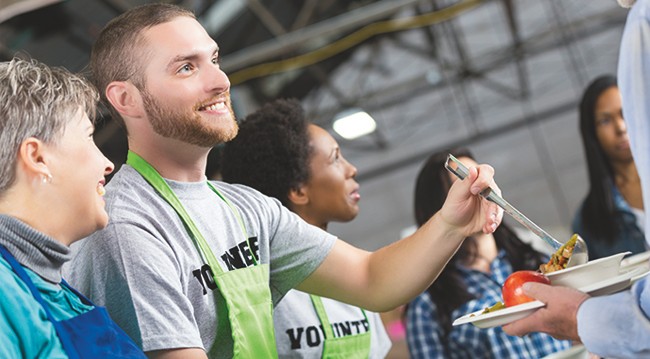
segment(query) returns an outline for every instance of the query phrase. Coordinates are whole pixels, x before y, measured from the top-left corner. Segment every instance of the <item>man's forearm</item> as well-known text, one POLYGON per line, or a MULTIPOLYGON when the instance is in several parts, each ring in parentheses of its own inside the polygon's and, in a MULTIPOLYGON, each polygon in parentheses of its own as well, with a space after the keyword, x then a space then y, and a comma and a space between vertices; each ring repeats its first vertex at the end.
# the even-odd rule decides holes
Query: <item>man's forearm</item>
POLYGON ((371 253, 354 247, 346 243, 337 243, 321 265, 312 275, 299 285, 298 289, 319 295, 329 297, 374 311, 385 311, 406 303, 423 291, 432 283, 459 247, 465 236, 452 226, 447 225, 437 213, 412 235, 371 253))

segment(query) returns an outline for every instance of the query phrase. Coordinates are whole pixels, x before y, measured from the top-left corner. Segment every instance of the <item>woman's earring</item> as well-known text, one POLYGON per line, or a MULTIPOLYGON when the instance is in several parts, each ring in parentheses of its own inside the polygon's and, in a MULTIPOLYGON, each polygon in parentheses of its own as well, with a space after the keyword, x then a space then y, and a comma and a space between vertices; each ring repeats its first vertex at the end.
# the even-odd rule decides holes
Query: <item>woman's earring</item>
POLYGON ((43 184, 47 184, 51 183, 52 179, 52 175, 48 173, 42 175, 42 182, 43 184))

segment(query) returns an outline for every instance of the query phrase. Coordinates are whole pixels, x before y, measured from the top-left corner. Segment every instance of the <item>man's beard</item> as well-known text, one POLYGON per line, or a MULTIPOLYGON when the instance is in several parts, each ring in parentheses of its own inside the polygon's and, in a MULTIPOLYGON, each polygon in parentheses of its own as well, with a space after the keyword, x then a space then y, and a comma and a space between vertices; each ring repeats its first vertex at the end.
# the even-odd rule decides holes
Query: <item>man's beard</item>
MULTIPOLYGON (((207 121, 193 110, 188 111, 168 109, 160 103, 145 89, 141 91, 145 110, 154 131, 161 136, 208 148, 230 140, 235 137, 238 131, 238 126, 230 103, 229 94, 226 102, 230 115, 229 123, 221 126, 209 127, 202 122, 207 121)), ((217 121, 224 121, 222 118, 217 121)))

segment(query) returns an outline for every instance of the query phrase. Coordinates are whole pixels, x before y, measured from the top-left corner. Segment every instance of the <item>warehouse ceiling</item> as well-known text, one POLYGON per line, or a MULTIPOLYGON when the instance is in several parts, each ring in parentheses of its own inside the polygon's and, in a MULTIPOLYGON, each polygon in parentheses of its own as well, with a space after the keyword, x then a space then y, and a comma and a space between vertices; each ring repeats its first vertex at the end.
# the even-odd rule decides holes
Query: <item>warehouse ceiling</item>
MULTIPOLYGON (((346 157, 357 166, 362 198, 360 218, 351 223, 332 226, 331 230, 361 247, 373 249, 397 239, 412 222, 412 189, 419 166, 431 152, 454 146, 469 146, 480 160, 494 165, 505 197, 542 226, 560 238, 568 235, 571 218, 587 189, 583 154, 577 127, 577 102, 586 83, 602 73, 615 73, 618 47, 626 13, 614 0, 460 0, 364 0, 190 0, 172 2, 193 10, 219 45, 224 69, 231 79, 233 104, 239 119, 266 102, 281 97, 299 97, 314 122, 329 130, 336 114, 349 108, 362 108, 374 117, 379 127, 373 134, 351 141, 336 136, 346 157)), ((5 61, 20 52, 52 65, 63 66, 73 71, 82 71, 87 64, 91 45, 106 22, 123 11, 148 1, 120 0, 0 0, 0 55, 5 61)), ((124 162, 126 147, 124 135, 111 119, 106 117, 97 130, 96 142, 116 164, 124 162)), ((218 172, 218 162, 212 158, 208 171, 212 175, 218 172)))

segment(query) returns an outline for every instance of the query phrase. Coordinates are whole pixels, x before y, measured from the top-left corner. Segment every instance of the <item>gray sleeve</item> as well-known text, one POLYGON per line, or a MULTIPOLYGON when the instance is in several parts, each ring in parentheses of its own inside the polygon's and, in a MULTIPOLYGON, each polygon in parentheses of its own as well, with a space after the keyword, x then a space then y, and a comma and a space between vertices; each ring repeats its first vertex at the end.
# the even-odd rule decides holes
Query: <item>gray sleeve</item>
POLYGON ((312 273, 319 266, 329 253, 337 239, 332 235, 316 227, 306 223, 299 217, 282 206, 283 214, 279 216, 279 223, 277 232, 270 242, 271 252, 271 269, 272 275, 271 288, 277 303, 287 291, 294 288, 312 273))
POLYGON ((338 238, 317 227, 308 224, 297 215, 283 206, 277 199, 265 196, 253 189, 240 185, 231 185, 228 189, 237 191, 244 196, 235 196, 246 200, 236 203, 250 222, 260 221, 261 236, 268 237, 270 254, 271 288, 274 303, 277 304, 287 291, 294 288, 312 273, 322 262, 329 253, 338 238))
POLYGON ((181 279, 183 275, 170 247, 156 238, 150 230, 135 223, 112 221, 108 227, 83 240, 68 276, 73 285, 83 289, 98 305, 105 306, 116 323, 146 351, 185 347, 203 347, 197 324, 194 319, 192 305, 184 294, 181 279))

